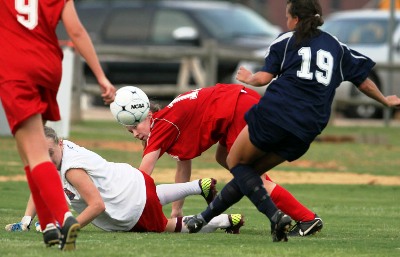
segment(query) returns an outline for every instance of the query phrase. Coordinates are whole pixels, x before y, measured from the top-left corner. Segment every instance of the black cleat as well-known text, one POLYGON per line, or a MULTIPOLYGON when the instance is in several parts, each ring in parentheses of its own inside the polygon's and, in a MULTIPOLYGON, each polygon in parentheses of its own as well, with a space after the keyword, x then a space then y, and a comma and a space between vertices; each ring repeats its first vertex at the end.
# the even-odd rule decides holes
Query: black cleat
POLYGON ((76 245, 75 247, 76 240, 78 233, 80 230, 80 225, 77 221, 73 216, 70 216, 65 219, 62 229, 61 227, 61 231, 60 244, 59 246, 60 250, 64 251, 68 251, 75 250, 76 245))
POLYGON ((43 233, 43 237, 46 247, 50 247, 54 245, 58 245, 60 242, 60 237, 61 235, 59 229, 53 224, 48 224, 44 230, 43 233))
POLYGON ((315 218, 313 220, 304 222, 300 221, 295 224, 291 229, 289 232, 289 236, 306 236, 313 235, 320 231, 323 227, 323 223, 322 219, 318 217, 319 216, 315 214, 315 218))
POLYGON ((186 217, 183 221, 185 225, 189 231, 189 233, 195 233, 199 232, 206 223, 202 216, 200 214, 190 217, 186 217))
POLYGON ((229 221, 231 226, 225 228, 225 232, 229 234, 240 234, 240 229, 244 224, 244 216, 241 214, 230 214, 228 215, 229 221))
POLYGON ((275 242, 287 242, 288 240, 287 236, 289 231, 292 220, 289 216, 282 212, 282 211, 278 210, 274 215, 272 218, 271 225, 271 235, 274 243, 275 242))
POLYGON ((212 202, 217 194, 216 186, 217 180, 216 180, 212 178, 205 178, 199 180, 199 185, 201 189, 201 195, 203 196, 206 201, 208 205, 212 202))

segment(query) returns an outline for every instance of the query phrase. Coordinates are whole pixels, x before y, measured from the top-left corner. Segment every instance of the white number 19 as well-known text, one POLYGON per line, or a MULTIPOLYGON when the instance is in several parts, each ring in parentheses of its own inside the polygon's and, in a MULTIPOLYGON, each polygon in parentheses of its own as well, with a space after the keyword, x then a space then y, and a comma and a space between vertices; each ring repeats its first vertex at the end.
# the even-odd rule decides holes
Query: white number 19
POLYGON ((22 25, 31 30, 32 30, 37 26, 38 22, 38 0, 15 0, 15 8, 18 13, 17 15, 17 19, 22 25))
MULTIPOLYGON (((323 50, 319 50, 316 55, 317 59, 316 64, 324 73, 320 71, 316 71, 315 74, 316 80, 320 83, 326 86, 330 83, 332 77, 333 63, 333 58, 330 52, 323 50)), ((301 78, 311 80, 314 74, 310 72, 311 56, 311 49, 308 47, 302 47, 298 52, 299 55, 302 56, 302 61, 301 70, 297 72, 297 76, 301 78)))

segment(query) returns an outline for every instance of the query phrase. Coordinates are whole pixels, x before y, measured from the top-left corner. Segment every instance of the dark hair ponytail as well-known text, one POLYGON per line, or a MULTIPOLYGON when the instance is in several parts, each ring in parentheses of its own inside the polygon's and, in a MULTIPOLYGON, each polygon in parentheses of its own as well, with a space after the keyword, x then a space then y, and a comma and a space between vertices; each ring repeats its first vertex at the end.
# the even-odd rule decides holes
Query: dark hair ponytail
POLYGON ((150 101, 150 111, 153 113, 160 111, 162 109, 160 104, 153 102, 155 101, 150 101))
POLYGON ((290 5, 288 10, 289 14, 293 17, 298 17, 298 22, 295 29, 296 45, 300 45, 303 42, 317 35, 321 32, 318 28, 320 26, 324 23, 322 16, 322 9, 318 0, 287 0, 287 4, 290 5))

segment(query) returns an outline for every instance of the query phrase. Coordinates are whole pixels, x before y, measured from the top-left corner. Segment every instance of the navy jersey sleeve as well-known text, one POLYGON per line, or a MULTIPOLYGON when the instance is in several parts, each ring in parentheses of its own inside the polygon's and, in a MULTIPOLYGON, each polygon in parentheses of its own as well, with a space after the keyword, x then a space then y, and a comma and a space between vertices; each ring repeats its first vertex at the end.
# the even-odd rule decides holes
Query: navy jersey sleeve
POLYGON ((271 44, 266 53, 262 70, 263 71, 270 73, 274 75, 279 75, 281 71, 281 66, 284 60, 284 53, 286 52, 285 49, 287 46, 288 38, 290 38, 293 34, 293 32, 288 32, 282 34, 275 39, 271 44))
POLYGON ((346 44, 342 44, 343 51, 342 68, 343 80, 352 82, 354 85, 359 86, 368 76, 368 75, 375 64, 371 59, 354 50, 350 49, 346 44))

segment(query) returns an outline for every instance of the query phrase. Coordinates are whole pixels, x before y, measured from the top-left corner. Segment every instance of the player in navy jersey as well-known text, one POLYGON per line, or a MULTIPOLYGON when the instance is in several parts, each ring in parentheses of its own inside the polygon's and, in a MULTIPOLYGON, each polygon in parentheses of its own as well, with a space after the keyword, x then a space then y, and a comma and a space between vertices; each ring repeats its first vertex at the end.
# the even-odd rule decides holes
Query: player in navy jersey
MULTIPOLYGON (((377 87, 367 76, 375 63, 367 57, 350 49, 331 35, 318 29, 323 23, 321 7, 318 0, 288 0, 286 10, 287 26, 290 31, 282 34, 271 44, 266 54, 264 67, 258 72, 254 74, 242 67, 238 70, 237 79, 242 82, 255 86, 269 85, 262 99, 248 111, 245 117, 247 124, 235 141, 227 158, 227 163, 234 178, 222 189, 220 193, 204 212, 193 217, 186 222, 190 231, 195 232, 211 219, 241 199, 244 194, 250 199, 260 212, 264 213, 271 221, 273 241, 287 241, 287 220, 286 215, 276 208, 262 185, 259 175, 286 161, 293 161, 299 158, 308 150, 311 143, 321 132, 327 124, 330 116, 331 106, 336 89, 342 81, 350 81, 356 85, 361 92, 388 107, 399 107, 400 100, 396 95, 384 97, 377 87)), ((318 229, 318 223, 312 224, 297 223, 299 233, 318 229)))
MULTIPOLYGON (((260 100, 260 95, 256 92, 241 85, 231 84, 217 84, 213 86, 197 89, 184 93, 177 97, 167 106, 161 110, 157 110, 153 104, 151 110, 145 120, 134 126, 126 127, 135 137, 145 142, 143 157, 139 169, 151 175, 158 159, 166 152, 177 161, 175 182, 189 182, 191 175, 191 160, 199 156, 213 145, 217 143, 216 160, 221 166, 227 169, 226 158, 235 140, 246 124, 244 116, 249 109, 260 100)), ((318 223, 318 228, 322 229, 322 220, 313 212, 301 204, 289 191, 272 181, 267 175, 263 175, 265 188, 274 204, 294 220, 304 223, 318 223)), ((171 217, 183 216, 183 200, 172 204, 171 217)), ((307 236, 311 233, 292 233, 293 236, 307 236)), ((215 198, 211 197, 210 201, 215 198)))

